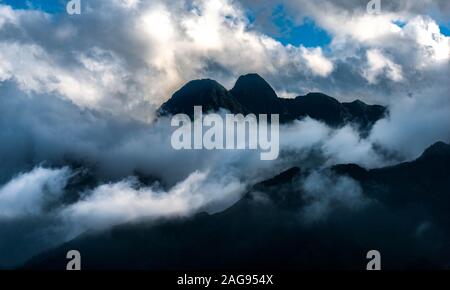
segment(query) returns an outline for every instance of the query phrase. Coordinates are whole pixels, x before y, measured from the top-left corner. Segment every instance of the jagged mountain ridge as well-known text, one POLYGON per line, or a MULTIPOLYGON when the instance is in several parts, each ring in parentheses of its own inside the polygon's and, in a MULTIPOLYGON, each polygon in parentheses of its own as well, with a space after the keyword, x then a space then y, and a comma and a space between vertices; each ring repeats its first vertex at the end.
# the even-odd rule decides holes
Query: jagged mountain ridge
POLYGON ((448 215, 450 208, 450 182, 448 178, 450 159, 450 144, 438 143, 426 150, 422 156, 416 160, 384 168, 367 170, 357 165, 338 165, 323 171, 338 176, 349 176, 360 183, 364 193, 371 200, 363 210, 345 210, 338 208, 325 220, 305 227, 299 214, 307 202, 300 181, 310 173, 297 167, 292 168, 256 185, 237 203, 223 212, 211 215, 201 214, 185 219, 175 219, 151 223, 127 224, 99 233, 88 233, 55 249, 35 257, 24 266, 28 269, 63 269, 66 263, 65 254, 70 249, 78 249, 83 255, 83 268, 88 269, 146 269, 161 270, 174 269, 181 270, 204 269, 354 269, 364 269, 367 262, 365 255, 369 249, 377 249, 383 254, 383 269, 444 269, 450 258, 450 250, 446 246, 450 241, 450 222, 448 215), (401 197, 400 203, 396 195, 401 197))
POLYGON ((160 115, 184 113, 193 116, 193 106, 202 106, 204 112, 217 111, 222 108, 234 113, 246 113, 248 112, 231 93, 216 81, 209 79, 204 79, 202 80, 195 80, 189 82, 176 92, 173 95, 167 102, 162 105, 158 111, 160 115))
POLYGON ((417 159, 413 161, 378 169, 367 170, 355 164, 333 166, 333 170, 339 174, 345 174, 360 182, 367 193, 386 203, 394 205, 400 205, 409 202, 415 202, 432 207, 434 214, 440 213, 442 218, 448 219, 450 227, 450 217, 447 218, 448 205, 450 205, 450 145, 443 142, 437 142, 424 151, 424 153, 417 159))
POLYGON ((358 124, 363 131, 370 130, 374 123, 385 116, 388 111, 386 107, 375 105, 368 105, 359 100, 349 103, 342 103, 331 97, 321 93, 311 93, 291 99, 279 98, 273 88, 258 74, 250 74, 239 77, 234 87, 229 91, 215 81, 209 79, 190 81, 179 90, 165 103, 158 110, 158 115, 167 115, 183 113, 193 116, 193 106, 202 106, 204 111, 217 111, 222 108, 234 113, 279 114, 281 122, 285 123, 308 116, 314 119, 325 122, 329 126, 337 127, 350 123, 358 124))

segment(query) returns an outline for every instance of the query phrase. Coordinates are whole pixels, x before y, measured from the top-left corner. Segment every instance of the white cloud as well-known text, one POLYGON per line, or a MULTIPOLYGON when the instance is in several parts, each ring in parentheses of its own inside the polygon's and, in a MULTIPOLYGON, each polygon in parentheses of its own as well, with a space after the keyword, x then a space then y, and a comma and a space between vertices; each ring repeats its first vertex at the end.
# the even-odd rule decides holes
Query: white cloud
POLYGON ((446 92, 441 92, 436 95, 429 94, 430 90, 424 92, 430 97, 426 98, 403 98, 399 100, 390 108, 391 112, 390 117, 379 121, 374 127, 369 138, 370 142, 376 144, 382 144, 384 148, 396 153, 409 160, 415 159, 422 154, 424 149, 428 147, 437 141, 450 142, 450 134, 448 126, 450 123, 450 116, 448 106, 450 100, 446 94, 446 102, 442 102, 442 95, 446 92))
POLYGON ((336 11, 336 14, 332 15, 327 13, 319 17, 319 23, 323 25, 328 31, 330 31, 339 38, 345 38, 349 37, 356 41, 369 44, 376 43, 393 36, 399 35, 402 29, 393 23, 393 21, 399 18, 394 14, 384 13, 381 15, 375 15, 363 14, 357 15, 349 13, 346 11, 336 11))
POLYGON ((61 197, 71 171, 67 168, 55 169, 49 169, 40 167, 36 167, 30 172, 20 174, 4 185, 0 187, 0 218, 16 218, 29 215, 39 215, 45 212, 44 207, 52 202, 56 201, 61 197))
POLYGON ((419 47, 422 57, 419 61, 419 67, 425 67, 435 62, 439 62, 448 61, 450 58, 450 38, 442 34, 438 25, 432 18, 417 16, 408 22, 404 29, 405 36, 415 40, 419 47))
POLYGON ((324 56, 320 47, 312 49, 308 49, 302 47, 301 50, 303 58, 306 60, 306 65, 311 69, 312 73, 322 77, 328 76, 333 70, 333 63, 324 56))
POLYGON ((181 217, 190 215, 202 209, 216 211, 219 204, 221 208, 227 207, 239 199, 246 186, 235 178, 225 177, 218 180, 212 179, 208 180, 209 174, 204 172, 194 172, 189 177, 166 192, 156 188, 140 186, 135 179, 131 178, 115 183, 102 185, 87 193, 85 198, 62 210, 60 214, 63 219, 71 223, 74 231, 81 232, 87 229, 100 229, 113 225, 120 224, 145 218, 148 219, 166 217, 181 217))
POLYGON ((141 2, 141 0, 113 0, 116 1, 120 4, 125 6, 127 8, 132 9, 136 9, 139 5, 141 2))
POLYGON ((360 210, 370 203, 370 200, 363 195, 362 189, 358 182, 348 177, 338 177, 325 173, 313 172, 303 181, 302 188, 304 193, 303 198, 306 203, 305 207, 302 208, 301 215, 302 218, 305 223, 315 223, 325 220, 335 209, 342 208, 346 208, 352 210, 360 210))
POLYGON ((25 38, 19 42, 0 38, 0 59, 7 60, 0 64, 0 80, 12 79, 18 82, 25 92, 56 93, 80 106, 129 115, 146 120, 150 119, 153 112, 135 113, 140 111, 144 102, 158 106, 186 81, 199 78, 214 78, 228 86, 232 85, 239 75, 251 72, 257 72, 270 78, 281 73, 292 75, 326 77, 333 71, 333 62, 324 56, 321 49, 285 46, 267 35, 253 29, 242 7, 230 0, 196 1, 188 3, 182 0, 170 2, 164 1, 117 1, 90 3, 88 9, 76 19, 62 16, 58 18, 40 12, 24 10, 19 11, 0 6, 12 16, 3 19, 11 25, 10 29, 21 31, 20 37, 25 38), (105 26, 114 33, 108 34, 104 33, 105 26), (35 38, 36 31, 42 34, 41 39, 35 38), (20 64, 13 60, 22 59, 20 64), (115 23, 107 19, 117 19, 115 23))
POLYGON ((372 84, 379 84, 392 91, 400 83, 420 85, 419 75, 406 71, 414 65, 414 69, 428 68, 435 62, 448 62, 449 50, 449 38, 441 34, 435 20, 416 13, 427 5, 385 3, 381 15, 368 15, 365 10, 365 4, 354 1, 283 1, 294 19, 297 14, 300 22, 305 15, 312 18, 317 25, 325 29, 334 38, 325 56, 321 47, 311 48, 284 46, 264 31, 260 31, 247 19, 246 7, 232 0, 158 1, 115 0, 89 3, 89 9, 76 19, 62 16, 58 18, 35 11, 11 9, 6 5, 1 6, 0 23, 9 23, 7 30, 13 27, 21 41, 0 40, 2 44, 0 72, 0 80, 11 79, 18 80, 24 89, 58 93, 81 106, 125 114, 148 121, 153 118, 153 109, 165 100, 186 81, 199 78, 214 78, 230 87, 239 74, 258 72, 272 83, 277 91, 301 94, 313 89, 347 97, 360 95, 357 89, 387 102, 391 101, 384 91, 368 91, 366 84, 353 77, 353 71, 360 71, 365 57, 370 59, 364 77, 372 84), (102 52, 101 58, 93 61, 102 62, 103 70, 92 70, 79 59, 93 48, 102 52), (348 75, 356 90, 349 90, 342 84, 343 74, 348 75), (24 59, 24 65, 11 64, 11 59, 24 59), (400 21, 407 23, 403 28, 393 22, 400 21), (379 80, 383 74, 390 83, 379 80), (65 51, 60 47, 71 47, 65 51))
POLYGON ((8 6, 4 6, 0 4, 0 30, 4 24, 10 22, 10 23, 14 23, 16 20, 16 16, 13 10, 8 6))
POLYGON ((72 70, 57 63, 52 56, 47 53, 41 46, 33 44, 22 44, 6 42, 0 43, 0 57, 3 61, 0 64, 0 76, 3 80, 12 79, 17 82, 21 89, 26 92, 41 93, 51 94, 56 93, 61 95, 81 106, 95 108, 102 104, 108 96, 122 92, 126 89, 123 84, 123 80, 129 77, 122 70, 117 59, 110 57, 107 59, 108 54, 94 48, 89 52, 94 56, 91 58, 85 54, 79 54, 78 58, 82 66, 72 70))
POLYGON ((367 168, 379 167, 390 163, 379 155, 373 148, 373 143, 369 140, 361 138, 358 130, 350 125, 335 129, 330 127, 323 123, 307 117, 301 120, 296 121, 288 125, 284 125, 280 127, 280 146, 281 152, 289 152, 288 156, 292 161, 301 156, 299 164, 303 164, 310 156, 311 152, 320 152, 324 155, 325 161, 317 165, 326 167, 338 164, 356 163, 367 168))
POLYGON ((363 71, 363 75, 369 83, 373 84, 377 83, 379 75, 385 75, 394 82, 398 82, 403 80, 403 75, 401 66, 395 63, 376 49, 372 49, 367 51, 367 67, 363 71))
POLYGON ((328 165, 355 163, 368 168, 378 167, 386 164, 386 160, 376 153, 371 142, 361 138, 357 130, 348 125, 340 129, 334 131, 326 140, 323 146, 323 150, 328 159, 327 164, 328 165))

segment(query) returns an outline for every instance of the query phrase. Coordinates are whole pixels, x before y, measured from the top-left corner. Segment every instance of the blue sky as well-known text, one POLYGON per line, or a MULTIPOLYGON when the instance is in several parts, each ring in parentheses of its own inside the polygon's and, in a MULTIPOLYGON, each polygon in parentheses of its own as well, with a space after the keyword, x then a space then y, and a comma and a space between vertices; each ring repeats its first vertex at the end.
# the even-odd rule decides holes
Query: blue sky
POLYGON ((327 32, 316 25, 313 20, 308 18, 304 19, 302 24, 298 25, 289 17, 283 5, 278 5, 274 10, 272 14, 272 22, 277 28, 279 35, 274 35, 272 36, 285 45, 290 44, 297 46, 302 45, 306 47, 310 47, 325 46, 331 42, 331 36, 327 32))
POLYGON ((65 10, 65 6, 69 0, 0 0, 0 3, 6 4, 11 6, 17 9, 34 9, 41 10, 45 11, 49 13, 56 13, 61 12, 65 10))
POLYGON ((447 36, 450 36, 450 23, 446 24, 448 25, 441 25, 440 27, 441 33, 447 36))

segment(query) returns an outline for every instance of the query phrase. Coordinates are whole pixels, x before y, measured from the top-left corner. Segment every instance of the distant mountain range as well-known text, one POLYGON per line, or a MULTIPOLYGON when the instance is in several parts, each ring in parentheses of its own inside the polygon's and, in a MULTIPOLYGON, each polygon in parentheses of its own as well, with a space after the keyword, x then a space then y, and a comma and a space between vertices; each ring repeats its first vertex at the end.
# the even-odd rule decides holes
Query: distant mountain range
POLYGON ((155 270, 176 269, 180 270, 199 269, 343 269, 364 270, 367 262, 365 255, 370 250, 375 249, 381 252, 383 269, 447 269, 450 265, 450 169, 450 145, 440 142, 427 149, 420 158, 413 161, 379 169, 367 170, 355 164, 336 165, 318 172, 335 179, 349 177, 358 182, 368 203, 361 210, 353 210, 331 203, 332 210, 325 219, 307 225, 300 214, 311 198, 305 194, 302 181, 312 172, 296 167, 289 169, 272 178, 255 185, 241 200, 223 212, 211 215, 204 213, 185 219, 162 220, 156 223, 144 223, 122 225, 106 231, 95 233, 87 233, 59 247, 33 258, 23 267, 27 269, 64 269, 66 261, 65 255, 68 250, 77 249, 83 254, 83 269, 151 269, 155 270))
MULTIPOLYGON (((218 270, 365 270, 367 262, 366 253, 370 250, 378 250, 382 257, 382 269, 450 269, 450 144, 439 142, 429 147, 417 160, 382 168, 368 170, 356 164, 342 164, 322 169, 293 167, 255 185, 235 204, 222 212, 214 214, 201 213, 187 218, 173 218, 122 224, 107 230, 85 233, 70 241, 29 260, 21 269, 65 269, 67 251, 75 249, 81 252, 83 269, 197 270, 201 269, 218 270), (314 196, 307 187, 305 182, 315 174, 328 181, 313 180, 314 196), (319 215, 319 219, 308 220, 305 215, 306 210, 319 215)), ((239 77, 234 88, 229 91, 213 80, 199 80, 190 82, 173 95, 158 111, 161 116, 182 113, 192 116, 194 105, 203 105, 203 110, 212 112, 225 109, 233 113, 280 114, 282 122, 287 122, 307 116, 337 127, 350 123, 359 125, 362 133, 367 133, 375 122, 387 114, 387 109, 381 106, 371 106, 359 101, 344 104, 324 94, 314 93, 292 99, 278 98, 275 92, 266 81, 256 74, 239 77)), ((101 183, 90 170, 76 163, 69 163, 81 173, 71 178, 67 186, 64 201, 68 203, 78 201, 81 193, 101 183)), ((157 178, 135 172, 142 184, 152 184, 157 178)))
POLYGON ((351 123, 358 125, 362 131, 370 130, 374 123, 385 116, 388 112, 387 108, 379 105, 368 105, 359 100, 349 103, 342 103, 331 97, 321 93, 311 93, 291 99, 279 98, 273 88, 258 74, 250 74, 239 77, 233 88, 229 91, 216 81, 208 79, 191 81, 181 88, 165 103, 157 110, 160 116, 184 113, 193 117, 193 106, 202 106, 204 112, 212 112, 224 109, 235 114, 241 113, 246 114, 250 113, 259 114, 279 114, 281 122, 285 123, 308 116, 314 119, 324 122, 330 126, 336 127, 351 123))

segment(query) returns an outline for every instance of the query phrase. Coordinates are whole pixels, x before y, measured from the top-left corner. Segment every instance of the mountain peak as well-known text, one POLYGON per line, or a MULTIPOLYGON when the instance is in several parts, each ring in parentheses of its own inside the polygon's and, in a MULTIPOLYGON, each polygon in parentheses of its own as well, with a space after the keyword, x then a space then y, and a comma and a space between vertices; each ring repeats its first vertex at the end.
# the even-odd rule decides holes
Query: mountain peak
POLYGON ((376 121, 383 118, 388 112, 387 108, 379 105, 369 105, 362 101, 358 99, 352 102, 342 103, 342 104, 350 114, 349 120, 358 122, 362 127, 364 129, 368 132, 369 130, 376 121))
POLYGON ((300 176, 300 175, 302 171, 299 167, 292 167, 271 178, 261 183, 260 184, 266 187, 274 186, 282 184, 291 182, 295 177, 300 176))
POLYGON ((235 85, 230 91, 232 95, 236 97, 237 100, 253 113, 260 114, 282 113, 284 110, 283 106, 276 93, 269 83, 256 73, 244 75, 239 77, 235 85))
POLYGON ((341 106, 341 103, 336 99, 326 94, 318 92, 309 92, 304 96, 296 97, 299 99, 306 102, 320 104, 324 104, 328 105, 341 106))
POLYGON ((447 144, 443 142, 440 141, 435 143, 425 150, 423 154, 422 153, 422 157, 437 157, 450 156, 450 144, 447 144))
POLYGON ((167 102, 163 104, 159 110, 159 115, 186 113, 192 116, 194 106, 202 106, 204 111, 217 111, 222 108, 234 113, 245 113, 246 111, 226 89, 220 84, 217 81, 209 79, 192 80, 186 84, 176 92, 173 95, 167 102))
POLYGON ((204 95, 210 93, 214 93, 214 91, 219 92, 224 92, 227 90, 223 86, 216 81, 211 79, 199 79, 197 80, 192 80, 187 83, 176 92, 174 93, 173 97, 175 98, 182 97, 180 96, 186 97, 186 95, 193 96, 193 98, 195 94, 200 95, 204 95))
POLYGON ((269 83, 262 77, 259 74, 255 73, 248 73, 250 74, 242 75, 240 76, 237 81, 235 87, 243 84, 246 83, 251 83, 252 85, 259 84, 268 87, 270 87, 269 83))
POLYGON ((275 92, 268 82, 259 75, 255 73, 250 73, 252 74, 243 75, 239 77, 231 91, 232 94, 240 99, 244 100, 258 101, 273 100, 279 98, 275 92))
POLYGON ((296 108, 296 113, 301 116, 308 116, 314 119, 324 121, 328 124, 332 126, 338 126, 343 124, 347 116, 347 112, 341 103, 335 99, 325 94, 313 92, 308 94, 304 96, 300 96, 294 99, 294 104, 293 104, 296 108))
POLYGON ((352 104, 362 106, 366 105, 366 103, 365 103, 359 99, 357 99, 352 102, 349 103, 352 104))

